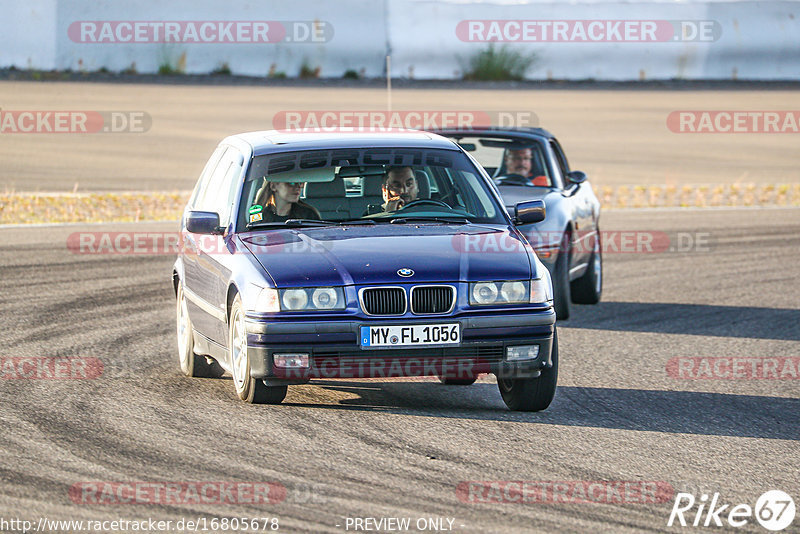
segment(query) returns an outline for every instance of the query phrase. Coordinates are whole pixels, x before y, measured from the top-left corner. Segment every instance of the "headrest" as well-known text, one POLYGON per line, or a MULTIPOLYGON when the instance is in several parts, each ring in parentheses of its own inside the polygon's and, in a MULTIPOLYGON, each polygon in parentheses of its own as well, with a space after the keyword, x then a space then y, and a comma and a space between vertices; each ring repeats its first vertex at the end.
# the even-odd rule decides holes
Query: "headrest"
POLYGON ((418 198, 423 199, 430 199, 430 181, 428 175, 425 171, 419 170, 415 170, 415 176, 417 181, 418 191, 418 198))
POLYGON ((333 179, 335 180, 324 182, 307 182, 305 189, 305 194, 306 198, 344 198, 346 195, 346 190, 344 182, 340 176, 333 179))
POLYGON ((364 177, 363 188, 363 197, 382 197, 382 187, 384 176, 382 175, 370 175, 364 177))

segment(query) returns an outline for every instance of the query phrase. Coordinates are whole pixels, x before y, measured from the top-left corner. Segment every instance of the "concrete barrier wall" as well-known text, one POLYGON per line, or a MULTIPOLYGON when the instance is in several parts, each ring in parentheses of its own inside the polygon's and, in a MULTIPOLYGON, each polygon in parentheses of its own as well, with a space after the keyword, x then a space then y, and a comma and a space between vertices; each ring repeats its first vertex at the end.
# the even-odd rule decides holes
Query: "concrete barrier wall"
POLYGON ((651 79, 800 79, 800 1, 705 1, 678 3, 611 2, 582 0, 574 3, 486 0, 472 2, 420 0, 295 0, 291 2, 236 0, 221 2, 214 0, 144 0, 134 3, 114 1, 0 0, 0 66, 43 69, 123 70, 134 64, 137 72, 154 73, 163 62, 184 66, 186 73, 208 73, 226 62, 235 74, 265 76, 271 69, 295 77, 303 64, 319 69, 322 77, 339 77, 349 68, 369 77, 384 76, 386 52, 391 52, 393 77, 461 79, 470 57, 489 46, 484 42, 465 42, 455 32, 461 20, 652 21, 707 21, 715 26, 715 38, 710 41, 622 42, 510 42, 507 47, 537 58, 526 74, 527 78, 622 80, 651 79), (81 21, 282 21, 290 40, 264 43, 76 43, 75 23, 81 21), (324 38, 301 43, 293 40, 293 21, 299 21, 298 29, 313 24, 324 26, 324 38))

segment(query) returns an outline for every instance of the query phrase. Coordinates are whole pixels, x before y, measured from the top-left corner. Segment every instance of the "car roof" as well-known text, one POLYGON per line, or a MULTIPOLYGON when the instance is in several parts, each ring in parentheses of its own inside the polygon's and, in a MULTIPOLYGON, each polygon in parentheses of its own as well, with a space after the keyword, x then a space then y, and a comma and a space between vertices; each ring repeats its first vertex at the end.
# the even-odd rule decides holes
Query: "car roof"
POLYGON ((413 130, 390 130, 378 132, 341 131, 325 132, 317 130, 286 132, 275 130, 266 130, 237 134, 227 138, 222 142, 235 145, 244 142, 252 148, 254 156, 290 151, 319 149, 393 147, 400 148, 436 148, 452 150, 460 150, 452 140, 433 133, 413 130))
POLYGON ((495 136, 503 136, 521 138, 534 138, 555 139, 554 135, 548 131, 542 128, 527 128, 499 127, 482 127, 478 128, 469 129, 461 128, 432 130, 431 132, 446 137, 459 137, 484 136, 494 137, 495 136))

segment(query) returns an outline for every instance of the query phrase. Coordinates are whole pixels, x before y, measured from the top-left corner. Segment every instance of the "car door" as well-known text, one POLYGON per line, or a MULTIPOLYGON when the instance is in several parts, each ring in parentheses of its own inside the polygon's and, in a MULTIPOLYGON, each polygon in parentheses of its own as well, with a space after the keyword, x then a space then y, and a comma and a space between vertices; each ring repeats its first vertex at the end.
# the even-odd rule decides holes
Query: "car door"
MULTIPOLYGON (((228 250, 228 236, 226 231, 226 235, 208 235, 194 236, 196 253, 194 257, 196 264, 188 285, 194 294, 198 320, 192 317, 198 331, 207 338, 223 346, 226 345, 227 328, 226 323, 226 302, 227 282, 231 276, 226 256, 231 254, 228 250)), ((217 213, 220 218, 220 226, 226 229, 230 225, 236 188, 240 186, 244 157, 237 148, 227 146, 204 188, 200 191, 193 207, 194 211, 204 211, 217 213)))
MULTIPOLYGON (((203 243, 205 236, 194 234, 187 232, 184 219, 181 225, 183 276, 182 281, 187 302, 188 312, 196 332, 208 337, 208 330, 211 325, 197 292, 202 289, 201 276, 198 270, 198 258, 199 248, 203 243)), ((224 146, 218 146, 212 154, 205 166, 197 183, 187 206, 186 212, 199 210, 198 203, 199 199, 207 189, 209 182, 223 155, 228 148, 224 146)))
POLYGON ((593 217, 592 200, 588 185, 585 187, 579 184, 574 184, 569 181, 568 175, 570 171, 567 159, 560 145, 557 140, 551 138, 549 142, 563 186, 563 194, 570 203, 574 228, 572 256, 571 263, 572 268, 580 267, 588 262, 596 236, 596 230, 593 217))

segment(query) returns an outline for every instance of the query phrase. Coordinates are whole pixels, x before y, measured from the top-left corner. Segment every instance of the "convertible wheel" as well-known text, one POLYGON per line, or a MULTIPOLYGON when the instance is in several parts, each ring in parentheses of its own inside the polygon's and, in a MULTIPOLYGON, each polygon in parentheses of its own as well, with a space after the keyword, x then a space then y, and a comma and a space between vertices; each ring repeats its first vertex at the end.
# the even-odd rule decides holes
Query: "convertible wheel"
POLYGON ((439 379, 441 383, 445 385, 468 386, 474 384, 477 378, 478 377, 460 379, 441 377, 440 375, 439 379))
POLYGON ((224 371, 215 360, 205 356, 194 354, 194 342, 191 322, 189 316, 182 284, 179 283, 176 304, 176 313, 178 352, 179 363, 181 370, 186 376, 195 377, 217 378, 221 376, 224 371))
POLYGON ((544 369, 539 377, 533 378, 497 378, 498 387, 505 403, 511 411, 540 411, 546 409, 551 403, 555 395, 557 386, 558 364, 558 348, 557 333, 554 327, 552 354, 552 368, 544 369))
POLYGON ((284 399, 287 392, 287 386, 266 386, 262 380, 250 377, 250 364, 247 349, 247 334, 245 324, 245 316, 240 296, 237 294, 232 305, 229 322, 229 347, 233 380, 237 395, 240 399, 253 404, 280 404, 284 399))
POLYGON ((593 250, 586 273, 580 278, 572 282, 571 287, 572 302, 579 304, 595 304, 600 301, 602 290, 602 262, 601 245, 598 231, 593 250))
POLYGON ((571 235, 569 231, 565 231, 562 236, 562 241, 560 245, 553 275, 554 305, 557 319, 562 320, 568 319, 570 315, 571 285, 569 279, 571 240, 571 235))

